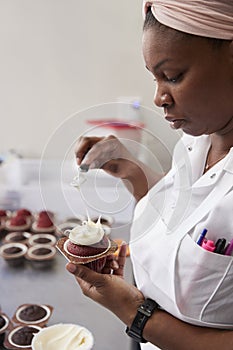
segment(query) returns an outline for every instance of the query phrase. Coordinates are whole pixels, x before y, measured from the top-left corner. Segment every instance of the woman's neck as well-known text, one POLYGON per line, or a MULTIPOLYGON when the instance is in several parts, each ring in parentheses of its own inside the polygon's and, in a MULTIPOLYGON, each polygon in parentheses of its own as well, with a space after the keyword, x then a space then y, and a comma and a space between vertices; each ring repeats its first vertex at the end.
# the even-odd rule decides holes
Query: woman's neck
POLYGON ((225 153, 229 151, 232 146, 233 148, 233 132, 232 130, 232 134, 224 137, 223 135, 213 134, 210 135, 211 141, 211 147, 210 151, 215 154, 218 155, 224 154, 225 153))
POLYGON ((228 130, 224 132, 221 129, 221 132, 211 134, 210 136, 211 140, 211 144, 209 150, 206 160, 206 163, 204 172, 208 171, 213 166, 225 157, 228 153, 231 147, 233 147, 233 127, 231 128, 228 127, 228 130))

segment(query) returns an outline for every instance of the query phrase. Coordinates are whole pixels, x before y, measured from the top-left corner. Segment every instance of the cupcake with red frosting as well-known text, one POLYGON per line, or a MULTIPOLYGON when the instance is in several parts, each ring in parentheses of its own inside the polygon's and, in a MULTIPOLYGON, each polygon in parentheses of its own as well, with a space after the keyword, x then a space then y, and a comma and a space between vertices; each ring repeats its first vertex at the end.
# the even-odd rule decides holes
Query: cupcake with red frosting
POLYGON ((37 215, 37 220, 43 218, 48 217, 52 220, 54 220, 54 213, 51 211, 44 210, 40 211, 37 215))
POLYGON ((81 224, 83 225, 78 225, 71 230, 67 230, 66 232, 70 237, 64 237, 59 240, 57 246, 61 251, 68 259, 74 263, 79 264, 84 264, 88 267, 98 272, 101 271, 105 264, 107 255, 112 254, 117 248, 116 244, 107 237, 99 220, 95 223, 89 219, 81 224))
POLYGON ((6 221, 6 225, 5 225, 8 231, 26 231, 30 229, 31 224, 31 220, 24 216, 17 215, 10 218, 10 219, 6 221))
POLYGON ((55 227, 51 217, 47 212, 43 212, 43 215, 41 212, 40 215, 39 214, 38 219, 33 223, 32 228, 34 232, 39 233, 52 233, 55 231, 55 227))
POLYGON ((31 211, 25 208, 20 208, 22 209, 18 209, 15 214, 17 215, 15 216, 21 216, 26 217, 30 219, 31 219, 33 215, 32 215, 31 211))

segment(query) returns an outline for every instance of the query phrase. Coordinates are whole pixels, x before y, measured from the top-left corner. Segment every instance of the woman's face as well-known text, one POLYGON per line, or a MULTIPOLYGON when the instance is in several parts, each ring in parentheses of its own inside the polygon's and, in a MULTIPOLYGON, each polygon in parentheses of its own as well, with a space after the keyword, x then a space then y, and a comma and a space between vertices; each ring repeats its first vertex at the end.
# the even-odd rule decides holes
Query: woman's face
POLYGON ((220 132, 225 129, 227 125, 233 117, 233 58, 230 54, 230 44, 226 43, 216 49, 209 43, 203 39, 197 37, 193 38, 177 39, 177 33, 173 30, 161 32, 157 27, 146 29, 143 35, 143 53, 147 69, 153 74, 156 81, 156 88, 154 101, 157 106, 163 107, 166 119, 170 122, 172 127, 176 129, 181 128, 184 132, 195 136, 220 132))

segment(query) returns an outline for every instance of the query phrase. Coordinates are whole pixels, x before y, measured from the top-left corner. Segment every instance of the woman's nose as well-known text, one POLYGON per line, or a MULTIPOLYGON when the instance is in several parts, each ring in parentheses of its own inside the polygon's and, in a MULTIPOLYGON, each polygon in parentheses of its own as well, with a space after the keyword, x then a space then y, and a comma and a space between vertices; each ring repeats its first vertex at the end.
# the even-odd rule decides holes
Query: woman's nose
POLYGON ((154 102, 156 106, 161 107, 167 107, 173 104, 173 99, 171 95, 167 92, 161 91, 160 90, 158 87, 155 92, 154 98, 154 102))

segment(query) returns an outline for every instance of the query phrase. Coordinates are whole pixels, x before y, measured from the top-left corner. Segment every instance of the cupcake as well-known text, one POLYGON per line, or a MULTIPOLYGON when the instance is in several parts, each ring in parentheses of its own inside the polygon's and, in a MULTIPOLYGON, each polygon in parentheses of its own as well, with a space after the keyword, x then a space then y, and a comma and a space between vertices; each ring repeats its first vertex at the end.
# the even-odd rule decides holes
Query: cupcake
POLYGON ((40 244, 38 245, 39 244, 32 246, 28 249, 26 256, 27 260, 28 260, 32 263, 35 268, 46 268, 51 267, 53 262, 54 262, 54 258, 56 253, 56 249, 52 246, 47 244, 45 245, 40 244))
POLYGON ((30 229, 31 223, 30 219, 26 218, 28 217, 20 216, 17 215, 10 218, 10 219, 6 221, 6 227, 8 231, 26 231, 30 229))
POLYGON ((8 316, 3 313, 0 312, 0 345, 2 345, 5 337, 6 332, 9 330, 10 325, 10 321, 8 317, 8 316))
POLYGON ((29 238, 28 242, 30 246, 39 245, 46 245, 48 244, 54 246, 56 243, 56 239, 54 235, 43 233, 39 233, 41 234, 34 234, 29 238))
POLYGON ((74 263, 79 264, 83 264, 92 269, 98 272, 100 272, 105 264, 107 255, 114 253, 117 248, 116 243, 112 241, 107 237, 99 220, 96 223, 88 219, 88 221, 84 221, 82 225, 78 225, 70 231, 68 229, 67 233, 70 237, 64 237, 59 240, 57 246, 59 250, 63 253, 68 260, 74 263))
POLYGON ((33 325, 37 324, 41 327, 45 325, 48 321, 51 316, 51 315, 53 308, 51 307, 52 306, 40 304, 42 305, 32 304, 24 304, 20 306, 19 306, 14 315, 12 319, 13 322, 22 324, 27 325, 33 325))
POLYGON ((14 232, 8 233, 5 237, 4 242, 7 243, 21 243, 26 244, 28 243, 28 239, 31 237, 31 233, 27 232, 23 232, 19 231, 21 232, 14 232))
POLYGON ((32 326, 19 326, 14 328, 9 332, 7 337, 5 338, 4 343, 5 348, 10 349, 31 349, 31 345, 33 337, 37 333, 41 330, 41 327, 34 325, 30 325, 32 326))
POLYGON ((84 327, 78 325, 72 324, 57 324, 41 329, 34 337, 32 341, 32 350, 49 350, 54 349, 59 350, 70 349, 91 350, 93 347, 94 341, 92 333, 84 327))
POLYGON ((37 233, 52 233, 55 231, 55 227, 53 222, 50 217, 46 214, 39 216, 37 220, 32 224, 32 230, 37 233))
POLYGON ((54 219, 54 213, 51 211, 44 210, 40 211, 37 215, 37 219, 39 219, 43 218, 48 217, 52 220, 54 219))
POLYGON ((15 213, 15 216, 21 216, 25 217, 29 219, 32 219, 33 215, 32 215, 31 211, 25 208, 20 208, 22 209, 18 209, 15 213))
POLYGON ((0 256, 2 256, 9 265, 12 266, 16 267, 22 265, 24 262, 24 257, 28 249, 26 245, 21 243, 5 243, 7 244, 3 244, 0 248, 0 256))

